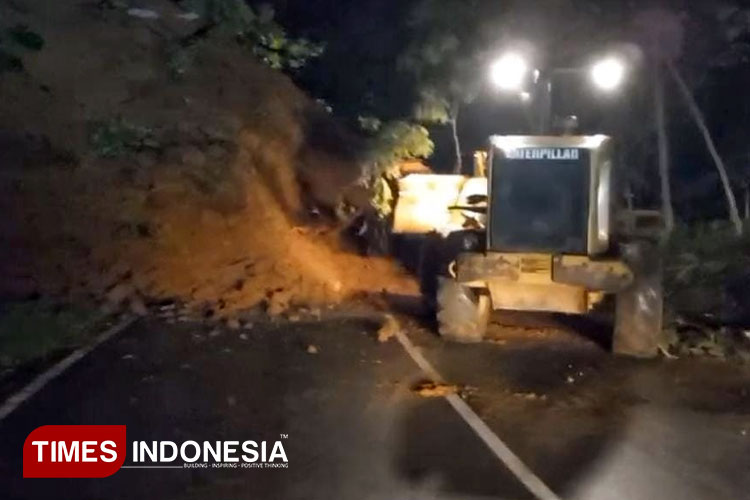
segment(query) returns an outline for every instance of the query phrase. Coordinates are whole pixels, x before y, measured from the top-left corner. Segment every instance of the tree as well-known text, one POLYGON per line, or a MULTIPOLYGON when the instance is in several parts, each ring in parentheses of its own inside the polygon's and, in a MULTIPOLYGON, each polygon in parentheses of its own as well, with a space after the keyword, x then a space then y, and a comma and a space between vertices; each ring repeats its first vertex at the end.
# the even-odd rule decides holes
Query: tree
POLYGON ((215 32, 234 40, 249 48, 258 59, 274 69, 283 70, 299 70, 312 59, 319 57, 324 52, 324 46, 304 38, 292 38, 282 26, 275 21, 275 11, 270 4, 262 4, 254 9, 243 0, 183 0, 180 5, 198 15, 204 25, 183 41, 182 45, 187 46, 211 32, 215 32))
MULTIPOLYGON (((582 53, 589 56, 600 50, 605 41, 611 41, 620 33, 622 16, 618 17, 623 8, 619 3, 610 0, 605 7, 595 1, 559 0, 549 2, 543 9, 524 0, 508 0, 504 2, 473 0, 418 0, 411 12, 408 22, 412 33, 411 42, 399 60, 399 67, 412 75, 420 97, 415 114, 416 118, 426 123, 450 125, 454 154, 454 173, 461 171, 461 142, 459 136, 459 119, 465 109, 475 102, 487 84, 486 75, 492 60, 509 47, 530 45, 522 40, 530 40, 537 57, 532 62, 542 68, 571 67, 582 63, 582 53)), ((501 105, 496 100, 492 105, 501 105)))
POLYGON ((454 99, 450 101, 446 98, 441 96, 439 92, 434 89, 429 88, 421 90, 420 99, 415 106, 414 115, 417 121, 427 124, 434 124, 449 125, 451 129, 454 151, 454 158, 453 173, 458 175, 461 171, 462 165, 462 157, 461 146, 458 131, 458 121, 460 109, 460 103, 454 99))
POLYGON ((414 117, 425 124, 450 125, 454 150, 453 173, 461 173, 462 163, 458 123, 461 107, 476 98, 480 84, 477 75, 483 74, 478 49, 480 43, 474 31, 466 30, 466 26, 478 25, 477 11, 478 3, 473 1, 449 0, 420 0, 413 9, 408 23, 413 34, 413 41, 398 60, 399 68, 412 76, 419 97, 414 109, 414 117))
MULTIPOLYGON (((719 24, 723 43, 716 59, 715 65, 722 69, 731 73, 731 77, 744 82, 750 71, 748 67, 750 60, 750 9, 738 5, 724 4, 717 9, 717 20, 719 24)), ((750 221, 750 150, 747 145, 746 139, 749 125, 748 114, 749 108, 746 102, 740 111, 745 118, 742 122, 732 125, 733 134, 730 134, 730 143, 729 147, 736 165, 730 174, 735 173, 734 180, 741 186, 743 198, 743 221, 750 221)))
POLYGON ((726 163, 729 168, 729 177, 734 184, 739 186, 742 194, 741 213, 744 223, 747 224, 750 219, 750 153, 742 153, 728 158, 726 163))
POLYGON ((671 234, 674 229, 674 212, 672 206, 669 167, 669 148, 664 95, 664 84, 662 73, 661 62, 655 59, 653 63, 654 73, 654 80, 653 78, 655 115, 658 149, 658 160, 661 192, 662 214, 664 218, 665 229, 666 235, 671 234))
POLYGON ((730 184, 728 173, 720 154, 717 149, 705 119, 701 111, 687 85, 674 64, 671 60, 667 60, 667 66, 677 85, 695 123, 702 135, 719 174, 724 192, 727 202, 730 220, 734 227, 735 231, 738 236, 742 235, 743 228, 742 221, 740 217, 735 197, 730 184))
POLYGON ((402 121, 394 121, 383 124, 378 124, 369 130, 372 134, 369 140, 369 144, 366 150, 366 156, 365 163, 374 167, 370 173, 376 176, 390 173, 390 170, 402 160, 424 158, 428 157, 432 154, 434 146, 425 127, 402 121))
POLYGON ((428 131, 422 126, 402 121, 394 121, 383 124, 377 119, 369 117, 361 117, 359 121, 362 129, 370 135, 364 150, 364 163, 369 166, 368 177, 368 183, 373 193, 371 204, 381 218, 387 217, 391 212, 393 201, 393 191, 391 185, 396 181, 398 164, 404 160, 428 158, 432 153, 435 146, 430 139, 428 131))
POLYGON ((674 231, 675 221, 671 190, 669 134, 665 95, 665 84, 663 74, 665 60, 676 56, 683 48, 684 32, 681 19, 672 12, 662 9, 649 9, 636 13, 634 20, 636 34, 642 47, 647 51, 647 55, 651 62, 654 111, 654 123, 657 141, 658 161, 658 168, 660 183, 660 195, 666 238, 674 231))

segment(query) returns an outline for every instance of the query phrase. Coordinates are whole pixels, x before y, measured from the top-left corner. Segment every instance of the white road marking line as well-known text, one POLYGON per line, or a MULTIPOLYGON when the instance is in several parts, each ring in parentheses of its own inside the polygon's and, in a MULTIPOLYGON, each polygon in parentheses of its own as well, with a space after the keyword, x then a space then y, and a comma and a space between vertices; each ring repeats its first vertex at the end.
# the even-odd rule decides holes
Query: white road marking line
POLYGON ((107 329, 102 333, 91 343, 76 350, 41 374, 20 390, 6 399, 0 408, 0 422, 8 416, 24 402, 32 397, 51 381, 60 375, 101 344, 128 327, 138 318, 134 317, 125 317, 123 320, 107 329))
MULTIPOLYGON (((487 425, 471 408, 467 403, 456 394, 451 394, 444 397, 454 409, 487 446, 490 450, 538 500, 562 500, 550 488, 523 463, 520 459, 487 425)), ((436 382, 444 382, 444 380, 404 332, 398 330, 396 337, 407 353, 423 372, 431 379, 436 382)))

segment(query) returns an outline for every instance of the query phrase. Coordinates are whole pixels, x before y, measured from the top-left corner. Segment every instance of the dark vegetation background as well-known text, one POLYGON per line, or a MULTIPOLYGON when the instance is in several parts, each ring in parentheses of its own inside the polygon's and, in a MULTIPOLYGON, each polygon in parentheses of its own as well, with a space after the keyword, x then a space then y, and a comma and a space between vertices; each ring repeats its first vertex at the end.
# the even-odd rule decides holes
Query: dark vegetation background
MULTIPOLYGON (((641 205, 659 206, 655 144, 650 61, 657 49, 649 46, 637 19, 644 16, 659 24, 660 8, 678 21, 681 31, 663 44, 687 76, 722 153, 734 171, 738 197, 742 197, 750 156, 745 139, 750 131, 750 104, 744 96, 750 83, 750 66, 747 62, 748 36, 747 2, 736 0, 720 2, 698 1, 612 1, 556 0, 491 2, 451 0, 435 1, 415 0, 393 1, 277 0, 273 2, 279 18, 289 29, 326 43, 324 55, 293 78, 315 96, 325 99, 338 114, 352 118, 371 114, 383 119, 410 119, 426 82, 404 67, 403 59, 415 46, 440 45, 445 38, 455 37, 462 48, 454 53, 437 49, 437 58, 469 60, 482 53, 468 71, 480 90, 464 88, 459 93, 476 93, 476 97, 467 103, 457 124, 467 163, 472 150, 484 147, 487 137, 494 133, 529 133, 525 110, 516 100, 497 94, 488 86, 486 59, 521 40, 533 44, 547 67, 577 65, 605 48, 634 43, 639 53, 632 68, 628 88, 615 97, 596 96, 579 76, 560 78, 555 97, 556 115, 577 114, 583 133, 607 133, 615 135, 623 148, 623 161, 629 169, 641 205), (425 10, 432 14, 423 26, 414 20, 425 10)), ((726 210, 717 175, 699 134, 678 97, 675 88, 668 81, 669 134, 671 141, 673 166, 672 175, 675 209, 680 219, 689 222, 723 217, 726 210)), ((437 146, 431 161, 438 170, 449 171, 453 163, 453 146, 447 126, 430 126, 431 135, 437 146)), ((455 72, 446 70, 436 79, 451 80, 455 72)))

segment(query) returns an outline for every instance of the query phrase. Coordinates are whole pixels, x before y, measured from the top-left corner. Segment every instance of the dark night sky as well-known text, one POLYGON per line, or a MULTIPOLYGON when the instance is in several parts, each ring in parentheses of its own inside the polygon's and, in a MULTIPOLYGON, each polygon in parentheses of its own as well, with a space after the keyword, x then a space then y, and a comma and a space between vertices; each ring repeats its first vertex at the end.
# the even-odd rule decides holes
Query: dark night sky
MULTIPOLYGON (((273 0, 279 21, 294 34, 327 42, 326 54, 295 79, 314 97, 322 97, 329 101, 337 114, 345 116, 365 115, 369 109, 386 120, 410 113, 413 95, 404 75, 396 69, 395 59, 410 39, 404 23, 413 0, 273 0), (359 77, 363 74, 371 75, 375 82, 359 77), (367 72, 357 71, 366 66, 367 72)), ((670 103, 670 131, 672 144, 674 197, 681 213, 688 217, 697 212, 695 201, 702 197, 699 209, 723 215, 724 204, 715 171, 701 138, 678 99, 676 88, 668 88, 670 103)), ((736 70, 713 70, 698 88, 697 96, 721 148, 734 150, 746 148, 747 134, 750 129, 750 101, 744 96, 750 86, 750 70, 742 67, 736 70)), ((645 117, 628 114, 633 99, 644 98, 643 89, 634 84, 616 97, 594 97, 584 82, 569 77, 558 82, 554 109, 558 115, 576 114, 581 122, 581 131, 585 133, 609 133, 617 137, 621 127, 646 127, 653 118, 648 107, 645 117)), ((502 96, 486 88, 475 102, 463 109, 459 122, 463 149, 468 157, 473 150, 484 147, 488 136, 494 133, 528 133, 528 110, 515 99, 502 96)), ((450 166, 452 150, 449 132, 444 126, 431 129, 437 150, 430 162, 439 169, 450 166)), ((638 67, 630 77, 641 83, 651 78, 647 68, 638 67)), ((655 150, 640 168, 656 171, 655 150)), ((643 192, 645 202, 654 203, 656 192, 643 192)), ((739 162, 727 155, 729 164, 739 162)), ((476 78, 487 78, 483 73, 476 78)))

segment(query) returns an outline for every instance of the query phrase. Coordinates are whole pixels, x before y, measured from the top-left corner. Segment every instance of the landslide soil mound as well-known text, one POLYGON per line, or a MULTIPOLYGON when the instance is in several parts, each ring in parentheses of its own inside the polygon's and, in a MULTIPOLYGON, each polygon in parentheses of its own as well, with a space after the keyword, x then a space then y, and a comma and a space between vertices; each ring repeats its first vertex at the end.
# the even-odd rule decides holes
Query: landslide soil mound
POLYGON ((0 296, 18 296, 32 293, 85 294, 119 303, 136 296, 143 300, 175 299, 199 308, 211 307, 222 314, 263 304, 273 314, 293 305, 336 302, 361 292, 413 293, 414 283, 388 260, 361 257, 342 248, 338 229, 318 214, 333 210, 342 199, 352 197, 361 174, 356 139, 285 76, 258 63, 247 50, 210 35, 185 45, 198 28, 172 2, 153 0, 144 3, 160 17, 153 19, 136 18, 123 9, 102 8, 98 2, 80 3, 35 0, 24 2, 0 1, 0 29, 22 25, 43 36, 43 49, 22 54, 24 70, 0 73, 0 236, 0 296))

